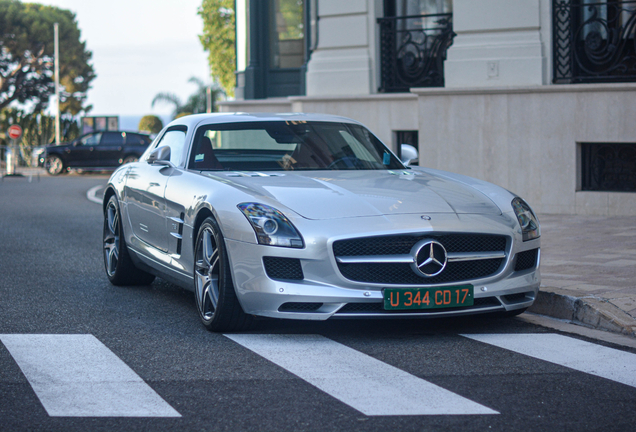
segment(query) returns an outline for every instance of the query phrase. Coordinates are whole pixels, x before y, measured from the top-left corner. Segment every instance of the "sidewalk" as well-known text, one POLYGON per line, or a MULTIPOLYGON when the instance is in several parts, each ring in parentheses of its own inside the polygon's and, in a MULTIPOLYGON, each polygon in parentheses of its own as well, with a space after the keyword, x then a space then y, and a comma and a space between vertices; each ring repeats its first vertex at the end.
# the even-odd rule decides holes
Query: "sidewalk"
POLYGON ((571 321, 595 328, 625 334, 636 338, 636 217, 609 217, 566 215, 539 215, 541 226, 541 263, 542 281, 540 293, 530 312, 571 321))

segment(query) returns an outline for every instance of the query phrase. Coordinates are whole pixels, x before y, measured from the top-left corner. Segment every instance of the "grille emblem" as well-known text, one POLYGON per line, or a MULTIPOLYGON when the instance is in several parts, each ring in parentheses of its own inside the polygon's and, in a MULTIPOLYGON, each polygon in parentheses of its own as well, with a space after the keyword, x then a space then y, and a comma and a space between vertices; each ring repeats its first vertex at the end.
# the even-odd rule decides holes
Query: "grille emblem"
POLYGON ((426 239, 417 243, 412 249, 411 253, 413 257, 413 263, 411 266, 416 274, 426 277, 433 277, 438 275, 445 269, 447 262, 447 253, 442 244, 434 240, 426 239))

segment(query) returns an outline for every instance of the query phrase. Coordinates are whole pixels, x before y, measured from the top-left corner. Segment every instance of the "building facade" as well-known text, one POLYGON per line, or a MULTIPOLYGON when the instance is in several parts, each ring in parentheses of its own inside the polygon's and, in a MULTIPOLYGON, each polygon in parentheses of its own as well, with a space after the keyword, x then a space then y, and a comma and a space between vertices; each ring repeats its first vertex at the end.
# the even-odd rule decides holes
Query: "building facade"
POLYGON ((498 184, 525 197, 539 213, 606 215, 636 215, 636 1, 585 0, 236 0, 237 36, 237 100, 222 103, 221 111, 272 112, 319 112, 346 116, 361 121, 396 151, 403 142, 418 146, 421 166, 457 172, 498 184))

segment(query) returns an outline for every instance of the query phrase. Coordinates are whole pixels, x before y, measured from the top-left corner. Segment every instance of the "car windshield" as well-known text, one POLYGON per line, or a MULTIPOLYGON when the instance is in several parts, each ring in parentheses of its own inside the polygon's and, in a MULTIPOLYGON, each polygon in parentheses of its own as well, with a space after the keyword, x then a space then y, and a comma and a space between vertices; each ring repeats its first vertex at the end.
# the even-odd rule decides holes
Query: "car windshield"
POLYGON ((346 123, 301 121, 271 121, 267 122, 250 122, 208 125, 200 127, 195 135, 193 151, 190 156, 189 167, 198 170, 264 171, 293 170, 367 170, 400 169, 405 167, 371 132, 359 125, 346 123))

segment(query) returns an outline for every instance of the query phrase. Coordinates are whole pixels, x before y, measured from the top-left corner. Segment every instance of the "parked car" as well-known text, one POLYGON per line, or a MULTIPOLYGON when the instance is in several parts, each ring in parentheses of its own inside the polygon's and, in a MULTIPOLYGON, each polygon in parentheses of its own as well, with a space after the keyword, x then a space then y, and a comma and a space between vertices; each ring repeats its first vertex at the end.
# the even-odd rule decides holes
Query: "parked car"
MULTIPOLYGON (((540 284, 540 226, 535 214, 524 200, 501 187, 461 175, 430 169, 406 166, 364 126, 352 120, 333 116, 297 114, 207 114, 182 117, 169 124, 138 161, 115 170, 104 192, 103 250, 106 275, 114 285, 150 284, 156 275, 194 292, 198 313, 204 325, 211 331, 235 331, 246 327, 254 315, 278 318, 321 320, 332 318, 440 317, 482 313, 519 314, 534 303, 540 284)), ((403 152, 409 159, 418 159, 413 149, 403 152)))
POLYGON ((71 142, 58 145, 53 144, 46 146, 46 151, 43 156, 45 169, 52 175, 64 173, 71 169, 94 170, 94 171, 112 169, 126 163, 137 161, 151 142, 150 136, 141 133, 120 131, 101 131, 86 134, 71 142))

